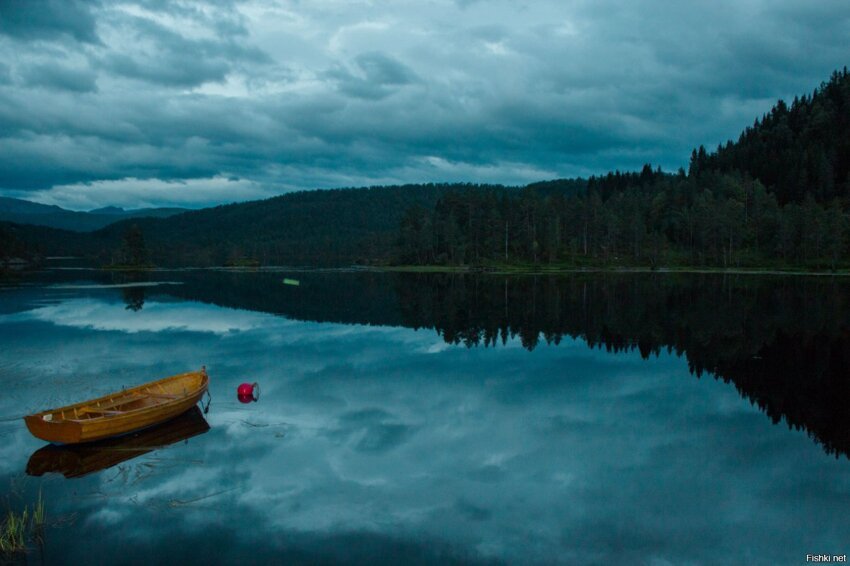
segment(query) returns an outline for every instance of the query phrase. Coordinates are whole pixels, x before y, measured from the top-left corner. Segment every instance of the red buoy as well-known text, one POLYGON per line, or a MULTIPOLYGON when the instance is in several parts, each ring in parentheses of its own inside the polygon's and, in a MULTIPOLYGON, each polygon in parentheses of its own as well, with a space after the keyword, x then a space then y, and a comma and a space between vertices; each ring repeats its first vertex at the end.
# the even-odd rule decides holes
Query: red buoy
POLYGON ((260 391, 258 383, 255 382, 251 384, 245 383, 240 384, 237 389, 237 396, 239 401, 243 403, 247 403, 258 400, 260 391))

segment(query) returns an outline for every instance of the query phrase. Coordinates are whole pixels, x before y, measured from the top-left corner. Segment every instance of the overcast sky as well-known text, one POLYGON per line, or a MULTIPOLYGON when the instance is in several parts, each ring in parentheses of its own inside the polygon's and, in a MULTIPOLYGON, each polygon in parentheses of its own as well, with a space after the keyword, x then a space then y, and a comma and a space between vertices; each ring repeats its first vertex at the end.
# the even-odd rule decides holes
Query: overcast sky
POLYGON ((293 190, 410 182, 470 181, 512 184, 638 168, 647 161, 670 170, 685 166, 694 145, 713 146, 737 135, 779 99, 810 92, 834 70, 850 63, 850 7, 845 0, 719 0, 686 2, 657 0, 516 1, 448 0, 379 2, 350 0, 301 1, 107 2, 0 0, 0 193, 81 210, 110 205, 129 207, 157 205, 200 206, 272 196, 293 190))

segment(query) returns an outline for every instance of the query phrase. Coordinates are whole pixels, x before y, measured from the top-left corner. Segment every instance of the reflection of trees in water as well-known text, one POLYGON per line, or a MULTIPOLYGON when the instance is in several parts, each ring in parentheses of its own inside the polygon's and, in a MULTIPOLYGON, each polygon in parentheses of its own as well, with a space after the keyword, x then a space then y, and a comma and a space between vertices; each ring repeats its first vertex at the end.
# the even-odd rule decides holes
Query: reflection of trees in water
MULTIPOLYGON (((143 271, 138 271, 128 270, 126 271, 116 271, 110 272, 111 284, 120 285, 131 285, 149 282, 149 276, 147 272, 143 271)), ((126 306, 126 310, 139 311, 143 308, 145 301, 145 287, 141 286, 136 287, 131 286, 122 288, 122 295, 126 306)))
POLYGON ((533 349, 541 339, 556 344, 565 336, 585 339, 590 346, 615 351, 638 349, 644 358, 665 349, 685 355, 692 372, 698 376, 707 371, 736 386, 737 390, 777 422, 783 419, 792 427, 804 428, 830 452, 850 454, 850 419, 846 410, 850 403, 850 287, 836 279, 804 278, 758 278, 739 276, 606 275, 602 276, 488 278, 474 277, 421 277, 417 282, 405 281, 397 287, 405 319, 409 325, 433 327, 448 343, 490 346, 516 336, 526 348, 533 349))
POLYGON ((143 308, 145 300, 145 291, 143 287, 131 287, 122 289, 122 293, 125 304, 126 304, 125 309, 129 310, 138 311, 143 308))
POLYGON ((283 286, 280 274, 201 273, 187 275, 186 285, 166 288, 167 293, 226 306, 268 312, 304 320, 435 329, 447 343, 491 347, 515 338, 531 350, 541 342, 557 344, 564 337, 581 338, 591 346, 614 352, 637 349, 645 359, 665 349, 685 356, 692 372, 698 376, 708 372, 732 384, 776 423, 784 419, 791 427, 804 428, 830 452, 850 454, 850 331, 850 280, 821 277, 766 277, 719 275, 624 274, 586 274, 566 276, 498 276, 458 274, 300 273, 300 287, 283 286))

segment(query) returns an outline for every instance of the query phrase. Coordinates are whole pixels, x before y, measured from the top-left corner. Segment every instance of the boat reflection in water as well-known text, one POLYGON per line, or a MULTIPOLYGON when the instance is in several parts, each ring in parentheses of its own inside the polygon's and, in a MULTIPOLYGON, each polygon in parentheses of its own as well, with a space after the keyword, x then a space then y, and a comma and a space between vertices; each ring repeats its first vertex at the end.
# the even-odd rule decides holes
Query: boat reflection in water
POLYGON ((60 446, 51 444, 38 449, 31 455, 25 472, 32 476, 40 476, 46 473, 61 473, 67 478, 77 478, 112 467, 126 461, 178 442, 206 433, 210 428, 200 409, 196 406, 190 410, 167 422, 132 434, 91 443, 60 446))

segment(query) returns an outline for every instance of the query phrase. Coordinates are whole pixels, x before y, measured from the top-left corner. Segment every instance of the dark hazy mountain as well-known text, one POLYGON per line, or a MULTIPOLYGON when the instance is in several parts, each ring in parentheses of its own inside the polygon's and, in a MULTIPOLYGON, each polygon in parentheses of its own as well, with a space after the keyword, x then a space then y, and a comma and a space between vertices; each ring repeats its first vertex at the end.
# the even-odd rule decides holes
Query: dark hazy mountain
MULTIPOLYGON (((320 190, 292 193, 260 201, 252 201, 193 211, 167 218, 143 218, 125 219, 89 233, 79 233, 33 226, 9 225, 6 230, 38 254, 87 256, 99 263, 114 262, 128 231, 135 225, 142 231, 150 260, 158 265, 210 266, 252 259, 264 264, 313 265, 347 265, 361 261, 386 260, 394 245, 402 215, 411 207, 431 208, 448 191, 468 190, 472 185, 427 184, 353 189, 320 190)), ((506 191, 516 190, 493 186, 488 189, 506 191)))
POLYGON ((162 218, 178 214, 187 210, 182 208, 154 208, 127 210, 116 207, 107 207, 86 212, 72 211, 53 205, 45 205, 24 200, 5 197, 0 197, 0 220, 20 224, 29 224, 82 232, 97 230, 119 220, 130 218, 153 217, 162 218))
POLYGON ((464 190, 468 185, 429 184, 348 189, 302 191, 264 200, 233 204, 189 212, 172 218, 127 220, 114 224, 94 233, 93 237, 118 243, 131 226, 136 225, 142 230, 150 256, 154 263, 165 265, 221 265, 249 257, 263 264, 310 265, 347 265, 361 261, 385 260, 393 248, 402 215, 411 207, 433 207, 441 196, 452 190, 464 190))

